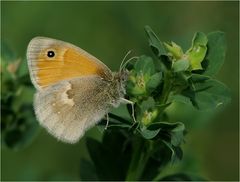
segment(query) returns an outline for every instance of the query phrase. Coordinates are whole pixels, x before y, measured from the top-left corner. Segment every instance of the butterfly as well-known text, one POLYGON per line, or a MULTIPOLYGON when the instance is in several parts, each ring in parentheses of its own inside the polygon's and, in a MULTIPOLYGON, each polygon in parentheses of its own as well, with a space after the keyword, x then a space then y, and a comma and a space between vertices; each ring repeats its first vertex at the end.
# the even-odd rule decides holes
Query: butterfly
MULTIPOLYGON (((132 105, 132 109, 134 110, 132 102, 124 98, 125 92, 126 81, 128 78, 128 72, 122 63, 118 72, 112 72, 108 67, 95 57, 78 47, 66 42, 44 37, 35 37, 30 42, 27 49, 27 54, 28 66, 31 80, 37 91, 34 96, 34 108, 35 114, 41 126, 47 129, 47 131, 61 141, 68 143, 75 143, 84 135, 85 131, 97 124, 113 107, 118 107, 121 103, 130 104, 132 105)), ((132 111, 134 120, 135 122, 134 114, 132 111)))

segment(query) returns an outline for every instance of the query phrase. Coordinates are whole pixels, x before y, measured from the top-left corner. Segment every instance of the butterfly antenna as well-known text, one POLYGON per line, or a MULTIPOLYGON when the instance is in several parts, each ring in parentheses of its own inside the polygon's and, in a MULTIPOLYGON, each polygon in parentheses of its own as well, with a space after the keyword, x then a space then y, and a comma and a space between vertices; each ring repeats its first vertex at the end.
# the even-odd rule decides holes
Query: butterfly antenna
POLYGON ((121 71, 123 67, 122 67, 124 63, 124 62, 127 57, 132 51, 133 50, 128 51, 127 53, 124 57, 120 65, 120 71, 121 71))
POLYGON ((131 61, 135 59, 138 59, 140 57, 135 56, 133 57, 132 57, 125 62, 122 66, 122 69, 131 61))

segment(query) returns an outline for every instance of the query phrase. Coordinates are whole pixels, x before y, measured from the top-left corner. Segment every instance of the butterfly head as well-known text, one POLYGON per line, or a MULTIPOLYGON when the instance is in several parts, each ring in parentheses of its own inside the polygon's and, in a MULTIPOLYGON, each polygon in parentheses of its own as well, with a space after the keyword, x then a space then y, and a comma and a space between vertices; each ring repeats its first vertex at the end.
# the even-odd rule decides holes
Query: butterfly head
POLYGON ((120 97, 124 97, 123 96, 126 92, 125 85, 126 87, 126 82, 128 78, 129 73, 128 71, 124 69, 125 70, 122 70, 118 72, 113 73, 113 75, 112 86, 118 90, 118 95, 120 95, 120 97))
POLYGON ((119 93, 124 95, 126 92, 125 85, 126 87, 126 81, 128 80, 129 72, 126 68, 128 63, 133 60, 135 60, 139 58, 137 57, 132 57, 129 59, 125 61, 126 57, 132 52, 130 50, 125 56, 122 61, 120 66, 119 71, 113 74, 113 83, 115 83, 119 91, 119 93))
POLYGON ((122 71, 117 72, 114 76, 114 80, 118 81, 118 82, 123 84, 127 81, 129 73, 129 71, 125 69, 120 70, 122 71))

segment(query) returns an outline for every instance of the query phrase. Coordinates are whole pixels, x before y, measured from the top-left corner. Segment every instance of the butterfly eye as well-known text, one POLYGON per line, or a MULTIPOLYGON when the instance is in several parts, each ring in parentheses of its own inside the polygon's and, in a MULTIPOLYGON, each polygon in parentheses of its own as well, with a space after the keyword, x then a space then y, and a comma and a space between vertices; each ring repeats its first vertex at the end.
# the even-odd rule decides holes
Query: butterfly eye
POLYGON ((51 50, 47 52, 47 56, 50 58, 54 57, 55 56, 55 52, 51 50))

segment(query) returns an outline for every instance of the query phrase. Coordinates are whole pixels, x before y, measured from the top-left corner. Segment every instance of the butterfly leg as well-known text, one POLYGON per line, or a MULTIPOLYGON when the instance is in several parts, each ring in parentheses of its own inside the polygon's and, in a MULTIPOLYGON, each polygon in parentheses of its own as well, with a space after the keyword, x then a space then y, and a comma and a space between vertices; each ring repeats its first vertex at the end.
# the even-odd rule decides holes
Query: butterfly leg
POLYGON ((106 130, 108 126, 109 122, 109 116, 107 112, 106 117, 107 121, 106 125, 104 129, 106 130))
POLYGON ((129 104, 131 104, 132 112, 132 117, 134 121, 135 124, 137 122, 135 116, 134 106, 134 102, 131 101, 124 98, 121 98, 122 103, 129 104))

